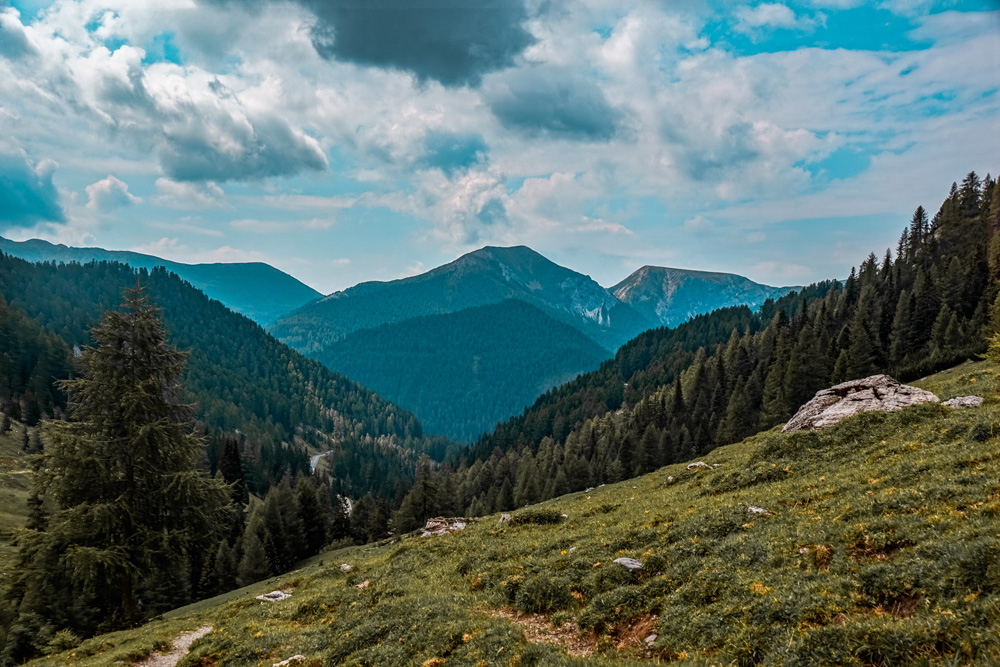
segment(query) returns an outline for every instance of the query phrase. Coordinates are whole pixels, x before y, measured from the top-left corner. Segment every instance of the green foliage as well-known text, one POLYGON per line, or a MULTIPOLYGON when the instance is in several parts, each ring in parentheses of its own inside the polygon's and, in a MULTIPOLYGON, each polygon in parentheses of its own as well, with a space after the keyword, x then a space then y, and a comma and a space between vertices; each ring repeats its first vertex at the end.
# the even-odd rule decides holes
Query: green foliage
POLYGON ((531 508, 523 510, 513 515, 510 520, 511 524, 516 526, 533 524, 538 525, 547 525, 560 523, 563 519, 562 514, 556 510, 548 508, 541 507, 539 508, 531 508))
POLYGON ((519 610, 530 613, 549 613, 568 608, 575 605, 575 601, 572 595, 570 580, 564 577, 545 574, 538 574, 526 579, 517 592, 513 606, 519 610))

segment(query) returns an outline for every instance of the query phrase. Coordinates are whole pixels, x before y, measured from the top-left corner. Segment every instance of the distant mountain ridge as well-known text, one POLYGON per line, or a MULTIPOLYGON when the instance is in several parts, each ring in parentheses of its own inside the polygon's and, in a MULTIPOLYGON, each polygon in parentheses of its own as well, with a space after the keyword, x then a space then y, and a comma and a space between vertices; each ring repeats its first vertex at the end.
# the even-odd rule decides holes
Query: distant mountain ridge
POLYGON ((534 305, 556 320, 574 327, 610 352, 653 324, 589 277, 556 264, 526 246, 502 247, 487 246, 418 276, 387 282, 365 282, 308 304, 278 321, 271 329, 275 336, 303 352, 312 354, 355 331, 403 321, 418 316, 452 313, 472 307, 499 303, 507 299, 517 299, 534 305))
POLYGON ((620 300, 627 304, 650 320, 669 327, 675 327, 698 315, 729 306, 746 305, 756 310, 768 299, 777 299, 801 287, 776 287, 760 284, 735 274, 698 271, 645 265, 609 290, 620 300))
POLYGON ((131 251, 113 251, 91 247, 81 248, 51 243, 39 239, 17 242, 0 237, 0 251, 30 262, 87 263, 94 261, 114 261, 149 270, 157 266, 162 266, 224 305, 266 327, 283 315, 310 301, 322 296, 319 292, 280 270, 262 262, 185 264, 131 251))

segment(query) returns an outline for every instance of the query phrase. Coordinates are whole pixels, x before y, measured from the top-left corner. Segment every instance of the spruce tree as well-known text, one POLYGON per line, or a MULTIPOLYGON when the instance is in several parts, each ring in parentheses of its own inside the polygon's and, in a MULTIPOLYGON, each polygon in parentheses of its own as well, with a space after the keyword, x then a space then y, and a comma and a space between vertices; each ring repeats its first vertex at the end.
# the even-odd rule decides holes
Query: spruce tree
POLYGON ((62 385, 70 393, 73 422, 51 422, 45 425, 46 449, 34 479, 34 494, 43 500, 46 515, 36 528, 27 530, 19 541, 18 589, 27 592, 69 584, 75 601, 98 611, 74 616, 73 611, 33 602, 34 613, 53 616, 62 626, 83 632, 140 619, 140 605, 149 612, 148 603, 163 596, 162 581, 181 571, 189 572, 190 557, 213 549, 228 502, 228 490, 198 469, 201 442, 191 434, 191 407, 182 402, 181 376, 186 355, 169 345, 159 312, 140 286, 126 292, 121 311, 109 311, 92 333, 96 345, 82 351, 83 375, 62 385), (42 559, 47 567, 36 567, 42 559))

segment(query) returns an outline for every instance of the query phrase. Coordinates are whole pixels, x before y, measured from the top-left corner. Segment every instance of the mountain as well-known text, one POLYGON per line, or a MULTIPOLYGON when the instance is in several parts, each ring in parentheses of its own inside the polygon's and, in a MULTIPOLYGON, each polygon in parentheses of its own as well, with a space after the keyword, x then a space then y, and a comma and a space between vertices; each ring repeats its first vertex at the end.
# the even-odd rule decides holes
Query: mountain
MULTIPOLYGON (((995 400, 982 407, 956 411, 933 404, 896 413, 860 415, 822 432, 786 434, 774 429, 714 451, 703 468, 688 469, 686 460, 635 479, 562 496, 510 513, 508 522, 495 513, 449 535, 397 538, 376 544, 328 551, 298 565, 295 571, 166 614, 142 626, 82 641, 67 632, 36 665, 108 666, 125 655, 137 660, 202 627, 205 634, 183 657, 184 664, 243 664, 364 665, 614 666, 666 663, 707 667, 711 665, 988 665, 1000 662, 1000 570, 997 565, 997 481, 1000 444, 993 426, 1000 419, 995 400), (280 589, 291 597, 274 602, 254 598, 280 589), (634 572, 614 561, 625 558, 641 561, 642 569, 634 572)), ((969 391, 996 396, 996 364, 967 365, 921 383, 944 399, 969 391)))
POLYGON ((573 327, 610 352, 652 324, 589 277, 558 265, 525 246, 511 247, 486 247, 467 254, 452 262, 417 276, 388 282, 366 282, 308 304, 278 321, 270 329, 275 336, 299 350, 312 354, 354 332, 421 316, 451 313, 477 306, 499 303, 507 299, 517 299, 534 305, 554 319, 573 327))
POLYGON ((423 437, 421 425, 413 414, 388 402, 362 386, 283 345, 250 320, 231 311, 161 267, 149 272, 118 263, 68 264, 34 264, 0 253, 0 295, 9 305, 10 312, 31 318, 44 332, 58 336, 69 348, 91 344, 90 331, 106 309, 119 307, 123 288, 134 286, 138 276, 161 310, 171 344, 189 353, 183 380, 191 403, 197 404, 196 418, 208 433, 242 433, 248 487, 260 494, 286 474, 309 473, 308 445, 313 451, 334 450, 327 459, 343 493, 357 497, 370 491, 388 499, 412 479, 413 465, 421 452, 443 455, 443 447, 423 437))
POLYGON ((53 244, 39 239, 17 242, 0 237, 0 251, 31 262, 81 263, 113 261, 148 270, 161 266, 175 273, 211 298, 218 300, 229 308, 250 318, 265 328, 283 315, 323 295, 293 277, 267 264, 258 262, 244 263, 185 264, 162 259, 154 256, 128 251, 111 251, 98 248, 79 248, 53 244))
POLYGON ((605 350, 571 326, 555 320, 535 306, 515 298, 446 314, 423 316, 352 333, 316 354, 317 360, 358 381, 394 403, 412 410, 429 432, 440 433, 454 440, 470 442, 533 402, 538 395, 595 368, 608 356, 605 350))
POLYGON ((620 300, 630 305, 649 320, 667 326, 674 327, 700 314, 707 313, 723 307, 746 305, 753 309, 760 307, 767 299, 776 299, 800 287, 772 287, 754 282, 744 277, 733 274, 708 272, 652 266, 642 267, 609 290, 620 300))

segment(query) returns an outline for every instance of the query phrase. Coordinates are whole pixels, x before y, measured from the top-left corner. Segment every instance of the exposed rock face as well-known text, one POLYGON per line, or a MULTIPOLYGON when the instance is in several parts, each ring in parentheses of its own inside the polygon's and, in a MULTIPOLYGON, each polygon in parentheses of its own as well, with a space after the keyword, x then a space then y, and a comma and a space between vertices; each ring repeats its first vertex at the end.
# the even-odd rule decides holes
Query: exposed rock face
POLYGON ((815 430, 832 426, 845 418, 862 412, 873 411, 895 412, 916 404, 940 401, 933 393, 911 386, 902 384, 887 375, 875 375, 864 379, 849 381, 817 393, 813 399, 801 407, 795 415, 783 428, 784 432, 803 430, 815 430))
POLYGON ((452 532, 464 530, 466 526, 466 519, 461 517, 451 518, 441 517, 437 517, 428 520, 421 535, 422 537, 439 536, 452 532))
POLYGON ((980 406, 983 402, 983 398, 978 396, 965 396, 961 397, 955 397, 943 403, 947 407, 955 409, 974 407, 980 406))

